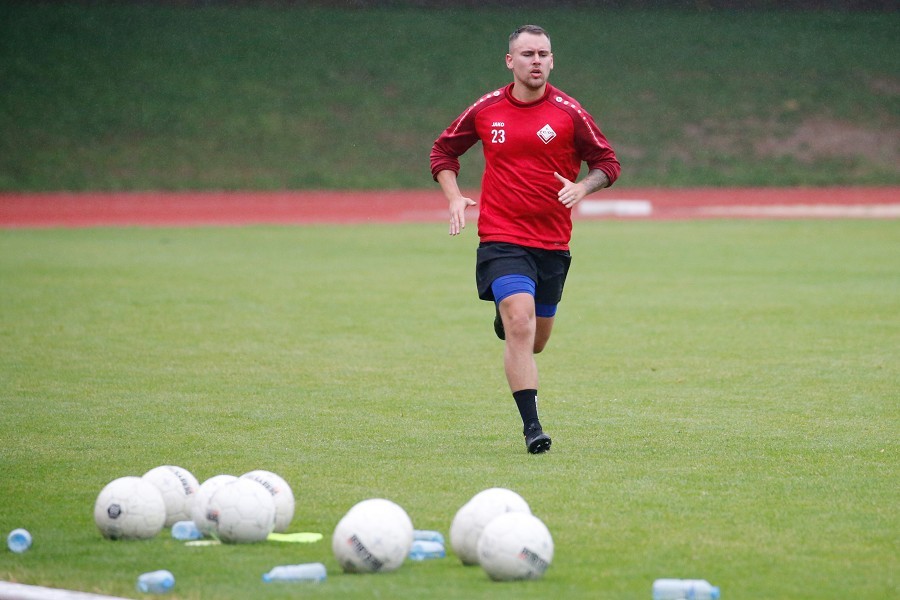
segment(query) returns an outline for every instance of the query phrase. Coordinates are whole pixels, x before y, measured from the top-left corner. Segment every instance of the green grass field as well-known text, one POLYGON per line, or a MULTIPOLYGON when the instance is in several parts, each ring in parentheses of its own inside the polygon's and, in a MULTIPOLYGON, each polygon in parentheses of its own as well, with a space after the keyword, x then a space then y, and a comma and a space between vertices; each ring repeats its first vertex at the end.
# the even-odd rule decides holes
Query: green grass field
POLYGON ((900 234, 895 221, 827 221, 581 222, 576 225, 575 262, 552 342, 540 359, 542 420, 555 441, 549 455, 525 454, 519 420, 501 372, 501 343, 492 336, 490 306, 477 300, 473 288, 474 235, 450 240, 441 225, 160 229, 10 230, 0 232, 0 427, 2 434, 0 531, 26 526, 34 535, 34 548, 22 556, 0 551, 0 579, 133 597, 138 573, 168 567, 178 578, 174 598, 537 598, 648 599, 655 577, 701 577, 721 586, 724 599, 889 599, 898 596, 900 384, 900 234), (375 576, 342 575, 331 555, 329 536, 349 506, 367 497, 388 497, 405 507, 417 527, 447 532, 455 511, 475 492, 496 485, 520 492, 555 536, 556 558, 543 581, 499 584, 450 557, 375 576), (298 506, 291 530, 322 532, 323 543, 186 548, 164 533, 149 542, 103 541, 92 520, 93 501, 108 480, 176 463, 200 478, 261 468, 276 471, 292 483, 298 506), (330 578, 320 586, 263 585, 259 576, 273 565, 324 561, 330 578))
MULTIPOLYGON (((429 185, 428 153, 436 136, 478 97, 511 81, 503 61, 508 33, 523 23, 538 22, 551 31, 556 62, 551 82, 578 98, 599 122, 624 164, 619 186, 673 186, 900 185, 900 12, 870 13, 837 12, 562 9, 550 2, 544 8, 339 10, 241 3, 196 2, 191 6, 156 6, 151 3, 53 3, 0 4, 0 191, 69 190, 416 188, 429 185)), ((476 149, 461 181, 470 188, 479 182, 476 149)))

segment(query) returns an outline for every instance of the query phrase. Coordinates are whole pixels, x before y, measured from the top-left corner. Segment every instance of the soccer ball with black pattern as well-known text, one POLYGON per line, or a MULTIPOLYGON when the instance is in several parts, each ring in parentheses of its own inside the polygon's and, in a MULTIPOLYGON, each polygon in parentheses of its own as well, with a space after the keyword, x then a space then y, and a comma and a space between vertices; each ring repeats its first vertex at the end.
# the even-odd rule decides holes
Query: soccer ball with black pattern
POLYGON ((139 477, 127 476, 113 480, 102 489, 96 500, 94 508, 94 521, 104 537, 112 540, 139 539, 148 539, 157 535, 163 527, 166 517, 166 509, 163 497, 156 487, 139 477))
POLYGON ((405 510, 397 504, 389 500, 377 498, 361 501, 352 507, 338 523, 333 534, 332 547, 335 558, 346 573, 380 573, 394 571, 403 564, 411 548, 413 541, 413 524, 405 510))
POLYGON ((538 579, 543 577, 553 558, 554 544, 549 530, 541 520, 531 514, 520 512, 511 512, 499 516, 492 520, 484 529, 478 543, 478 557, 479 563, 491 579, 497 581, 506 581, 528 579, 538 579))

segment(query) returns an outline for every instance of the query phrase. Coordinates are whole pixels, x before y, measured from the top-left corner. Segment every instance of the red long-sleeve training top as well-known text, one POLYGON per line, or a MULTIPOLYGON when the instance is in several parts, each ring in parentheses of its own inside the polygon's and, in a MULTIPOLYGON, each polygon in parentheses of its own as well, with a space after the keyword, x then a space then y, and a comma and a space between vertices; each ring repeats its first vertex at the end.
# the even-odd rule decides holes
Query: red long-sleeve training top
POLYGON ((482 142, 485 159, 485 170, 482 181, 478 233, 482 242, 499 241, 552 250, 567 250, 572 230, 571 210, 560 203, 556 194, 563 186, 554 176, 554 171, 572 181, 576 180, 583 162, 591 169, 602 169, 612 184, 619 176, 620 166, 614 151, 592 117, 576 100, 549 84, 543 97, 531 103, 520 102, 511 95, 513 83, 483 96, 457 118, 435 141, 430 156, 433 178, 442 170, 451 170, 458 174, 460 168, 459 157, 478 141, 482 142))

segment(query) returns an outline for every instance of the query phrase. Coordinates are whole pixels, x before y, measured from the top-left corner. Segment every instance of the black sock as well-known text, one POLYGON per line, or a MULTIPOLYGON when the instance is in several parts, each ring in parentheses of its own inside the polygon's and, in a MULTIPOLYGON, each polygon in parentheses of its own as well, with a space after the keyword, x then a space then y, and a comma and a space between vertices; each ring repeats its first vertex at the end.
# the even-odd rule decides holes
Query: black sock
POLYGON ((518 391, 512 393, 523 421, 524 429, 527 430, 531 424, 539 424, 537 409, 537 390, 533 389, 527 389, 518 391))

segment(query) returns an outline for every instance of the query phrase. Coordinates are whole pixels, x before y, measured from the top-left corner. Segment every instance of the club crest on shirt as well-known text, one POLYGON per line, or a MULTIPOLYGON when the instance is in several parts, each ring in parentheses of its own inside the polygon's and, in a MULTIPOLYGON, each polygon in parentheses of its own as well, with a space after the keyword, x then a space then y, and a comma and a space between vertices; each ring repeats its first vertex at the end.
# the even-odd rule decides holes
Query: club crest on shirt
POLYGON ((538 137, 546 144, 556 137, 556 133, 548 123, 537 132, 538 137))

